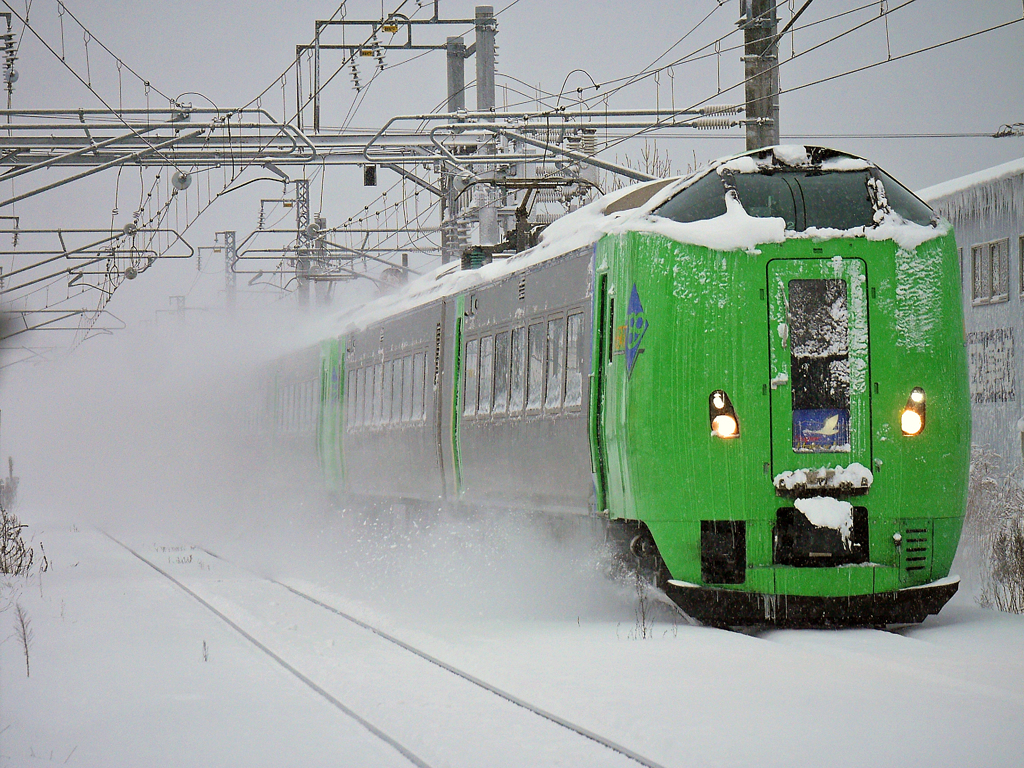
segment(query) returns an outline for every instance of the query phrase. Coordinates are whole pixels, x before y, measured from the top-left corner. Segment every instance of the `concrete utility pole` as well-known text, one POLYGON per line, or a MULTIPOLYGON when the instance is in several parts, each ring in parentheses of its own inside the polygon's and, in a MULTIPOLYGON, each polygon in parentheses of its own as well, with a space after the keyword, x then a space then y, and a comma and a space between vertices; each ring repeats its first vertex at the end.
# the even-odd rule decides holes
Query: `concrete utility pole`
POLYGON ((746 130, 746 150, 753 150, 779 143, 779 115, 778 18, 775 0, 740 0, 741 14, 738 24, 744 31, 745 96, 747 125, 746 130))
MULTIPOLYGON (((476 6, 475 11, 476 53, 476 85, 477 111, 482 112, 493 110, 495 106, 495 40, 497 25, 492 6, 476 6)), ((494 189, 486 185, 478 185, 477 190, 477 203, 479 211, 479 237, 481 245, 495 245, 499 238, 497 199, 494 189)), ((489 142, 481 146, 481 153, 486 154, 493 154, 495 143, 489 142)))
MULTIPOLYGON (((447 105, 449 114, 453 114, 466 109, 465 90, 465 60, 468 54, 463 37, 447 37, 447 105)), ((453 177, 449 172, 442 175, 441 185, 444 193, 441 198, 441 213, 442 263, 447 263, 458 258, 459 245, 456 221, 459 213, 458 202, 459 195, 453 187, 453 177)))
POLYGON ((447 37, 447 75, 448 113, 454 113, 465 109, 465 60, 467 56, 466 46, 462 37, 447 37))

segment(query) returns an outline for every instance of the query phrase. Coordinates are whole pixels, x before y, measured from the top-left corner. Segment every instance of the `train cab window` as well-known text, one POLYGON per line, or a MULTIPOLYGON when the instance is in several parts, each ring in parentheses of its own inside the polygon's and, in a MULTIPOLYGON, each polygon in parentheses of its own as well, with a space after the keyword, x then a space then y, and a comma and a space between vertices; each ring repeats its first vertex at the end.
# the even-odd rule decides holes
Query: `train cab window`
POLYGON ((529 350, 527 389, 527 399, 526 404, 527 410, 539 410, 543 402, 545 347, 546 343, 545 328, 543 324, 530 325, 528 334, 529 350))
POLYGON ((548 322, 547 327, 547 393, 545 401, 545 410, 555 410, 561 407, 563 398, 563 368, 565 352, 565 321, 562 317, 548 322))
POLYGON ((566 349, 566 374, 565 403, 566 407, 575 407, 581 405, 582 399, 582 380, 583 338, 582 328, 583 324, 583 314, 573 314, 568 317, 566 349))
POLYGON ((475 415, 477 410, 479 350, 479 339, 473 339, 466 342, 464 389, 464 406, 463 415, 468 416, 475 415))
POLYGON ((425 353, 420 352, 413 356, 413 375, 412 379, 413 383, 412 398, 412 419, 419 420, 425 417, 424 402, 425 374, 425 353))
POLYGON ((509 404, 509 385, 510 363, 510 332, 504 331, 495 335, 494 366, 494 391, 493 414, 505 414, 509 404))
POLYGON ((881 179, 889 206, 905 220, 925 226, 932 224, 937 217, 930 207, 900 183, 879 169, 875 169, 877 176, 881 179))
POLYGON ((687 223, 717 217, 726 214, 725 189, 719 173, 711 172, 681 191, 654 211, 652 214, 683 223, 687 223))
POLYGON ((412 420, 413 406, 413 364, 412 355, 403 358, 402 365, 403 372, 402 377, 402 421, 407 422, 412 420))
POLYGON ((778 217, 785 219, 787 231, 803 231, 809 228, 832 228, 845 230, 873 224, 874 212, 868 190, 869 172, 827 172, 798 170, 769 173, 735 173, 732 178, 740 201, 748 215, 755 217, 778 217))
POLYGON ((520 413, 525 405, 526 377, 526 328, 520 327, 512 330, 511 345, 511 378, 509 397, 509 413, 520 413))
POLYGON ((494 342, 494 336, 485 336, 480 341, 480 361, 479 384, 478 414, 489 414, 491 410, 493 390, 494 342))

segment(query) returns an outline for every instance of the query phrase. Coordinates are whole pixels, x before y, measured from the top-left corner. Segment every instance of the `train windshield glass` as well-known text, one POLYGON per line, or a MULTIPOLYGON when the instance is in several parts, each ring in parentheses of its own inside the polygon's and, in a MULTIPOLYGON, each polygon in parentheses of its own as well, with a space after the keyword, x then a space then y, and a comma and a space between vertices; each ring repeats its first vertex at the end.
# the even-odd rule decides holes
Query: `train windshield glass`
POLYGON ((932 224, 936 217, 933 211, 922 201, 897 181, 881 170, 877 170, 878 177, 882 180, 884 189, 889 206, 906 220, 925 226, 932 224))
POLYGON ((869 171, 851 172, 826 172, 798 170, 768 173, 735 173, 733 177, 738 196, 748 215, 755 217, 780 217, 786 221, 786 230, 803 231, 809 228, 830 228, 843 230, 872 225, 874 212, 868 190, 869 171))
POLYGON ((711 172, 677 194, 654 211, 654 215, 670 219, 682 223, 688 223, 717 217, 726 214, 725 190, 722 180, 718 173, 711 172))
POLYGON ((797 452, 850 452, 850 369, 848 335, 849 320, 846 282, 841 279, 800 279, 789 281, 788 324, 791 358, 793 435, 793 450, 797 452))

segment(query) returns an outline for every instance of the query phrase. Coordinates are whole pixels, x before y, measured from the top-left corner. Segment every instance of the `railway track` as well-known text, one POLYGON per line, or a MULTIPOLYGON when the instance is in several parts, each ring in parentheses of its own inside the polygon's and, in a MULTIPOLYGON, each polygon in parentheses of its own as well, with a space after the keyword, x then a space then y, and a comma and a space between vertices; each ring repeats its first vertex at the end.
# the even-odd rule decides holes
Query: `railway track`
MULTIPOLYGON (((503 707, 511 706, 556 728, 564 737, 554 739, 565 752, 560 758, 573 757, 572 764, 637 764, 651 768, 664 768, 660 764, 627 747, 552 712, 531 703, 422 650, 384 630, 314 596, 283 582, 254 574, 209 550, 198 548, 210 557, 233 569, 244 571, 253 578, 280 589, 309 606, 342 620, 350 626, 371 634, 391 647, 399 649, 417 664, 426 663, 442 671, 461 686, 469 686, 500 702, 503 707), (582 752, 591 753, 593 758, 583 758, 582 752)), ((274 649, 271 642, 263 639, 219 608, 207 597, 133 548, 108 534, 103 534, 112 541, 176 586, 321 698, 392 748, 414 766, 429 768, 435 764, 422 755, 424 749, 409 747, 407 739, 388 731, 395 730, 358 713, 356 705, 344 701, 325 684, 314 679, 311 673, 302 671, 299 664, 288 660, 283 651, 274 649)), ((503 713, 491 726, 497 730, 508 723, 508 713, 503 713)), ((548 734, 544 741, 554 743, 548 734)), ((446 758, 435 761, 447 763, 446 758)))

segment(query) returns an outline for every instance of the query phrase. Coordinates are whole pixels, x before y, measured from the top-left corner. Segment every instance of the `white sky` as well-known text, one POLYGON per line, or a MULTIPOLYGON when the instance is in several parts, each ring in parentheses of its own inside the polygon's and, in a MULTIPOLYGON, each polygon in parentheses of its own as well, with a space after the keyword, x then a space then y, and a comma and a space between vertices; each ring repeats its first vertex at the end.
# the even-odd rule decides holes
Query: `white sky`
MULTIPOLYGON (((1024 23, 820 85, 788 92, 796 86, 1022 17, 1019 0, 914 0, 888 17, 787 63, 790 56, 879 15, 880 4, 786 37, 781 44, 781 125, 783 140, 819 143, 869 157, 914 189, 1022 156, 1022 138, 846 138, 856 134, 994 132, 1000 125, 1023 120, 1024 82, 1020 65, 1024 23)), ((297 44, 311 41, 314 19, 330 17, 337 3, 273 0, 254 4, 208 0, 164 1, 68 0, 65 4, 91 32, 89 70, 94 86, 112 104, 120 99, 114 60, 98 49, 97 39, 162 92, 200 106, 207 99, 223 108, 246 103, 290 66, 297 44)), ((515 90, 530 90, 505 75, 556 93, 565 81, 570 100, 578 86, 609 82, 644 69, 714 9, 709 19, 660 61, 664 64, 690 53, 735 29, 739 0, 652 1, 625 6, 618 2, 547 2, 519 0, 499 16, 498 104, 521 100, 515 90)), ((23 227, 104 227, 125 222, 139 194, 138 175, 126 172, 115 204, 114 172, 48 193, 16 206, 23 227)), ((683 64, 615 92, 607 102, 614 109, 701 103, 742 80, 741 52, 723 50, 741 41, 738 32, 722 43, 723 54, 683 64)), ((202 275, 194 262, 164 262, 119 290, 109 308, 130 322, 153 318, 155 310, 168 308, 168 296, 187 294, 189 306, 218 305, 223 281, 217 257, 206 254, 202 275)), ((394 114, 433 111, 445 97, 445 55, 440 50, 384 72, 367 92, 350 125, 376 128, 394 114)), ((96 107, 97 102, 30 33, 20 49, 14 107, 96 107)), ((357 213, 397 178, 382 169, 380 187, 365 191, 357 168, 333 168, 312 185, 312 207, 335 225, 357 213)), ((186 233, 192 246, 211 245, 216 231, 237 230, 240 240, 255 228, 260 197, 279 197, 281 186, 261 182, 220 201, 186 233)), ((726 136, 677 132, 657 138, 658 150, 669 153, 675 170, 743 150, 742 134, 735 129, 726 136)), ((324 92, 323 124, 337 127, 354 101, 350 75, 343 71, 324 92)), ((30 22, 52 46, 61 43, 57 0, 31 0, 30 22)), ((64 43, 68 64, 85 73, 85 46, 81 29, 64 16, 64 43)), ((272 87, 261 104, 275 114, 295 109, 294 71, 283 86, 272 87)), ((815 0, 797 26, 866 4, 853 1, 815 0)), ((353 0, 347 4, 347 18, 375 18, 403 3, 353 0)), ((144 105, 143 87, 123 70, 120 96, 126 105, 144 105)), ((417 29, 417 42, 441 42, 447 34, 463 33, 472 42, 472 28, 417 29)), ((442 18, 472 18, 474 3, 441 0, 442 18)), ((635 158, 641 146, 634 141, 602 155, 609 160, 635 158)), ((322 68, 326 76, 341 63, 341 54, 324 53, 322 68)), ((721 103, 743 100, 737 88, 712 100, 721 103)), ((801 2, 780 3, 782 24, 801 2)), ((291 212, 278 209, 267 221, 283 217, 282 227, 293 221, 291 212)), ((396 66, 411 55, 390 53, 386 63, 396 66)), ((340 31, 324 34, 323 42, 340 42, 340 31)), ((12 7, 23 15, 26 0, 9 0, 12 7)), ((363 64, 362 82, 369 80, 373 67, 363 64)), ((406 0, 402 12, 415 11, 416 0, 406 0)), ((467 83, 475 76, 472 59, 467 62, 467 83)))

